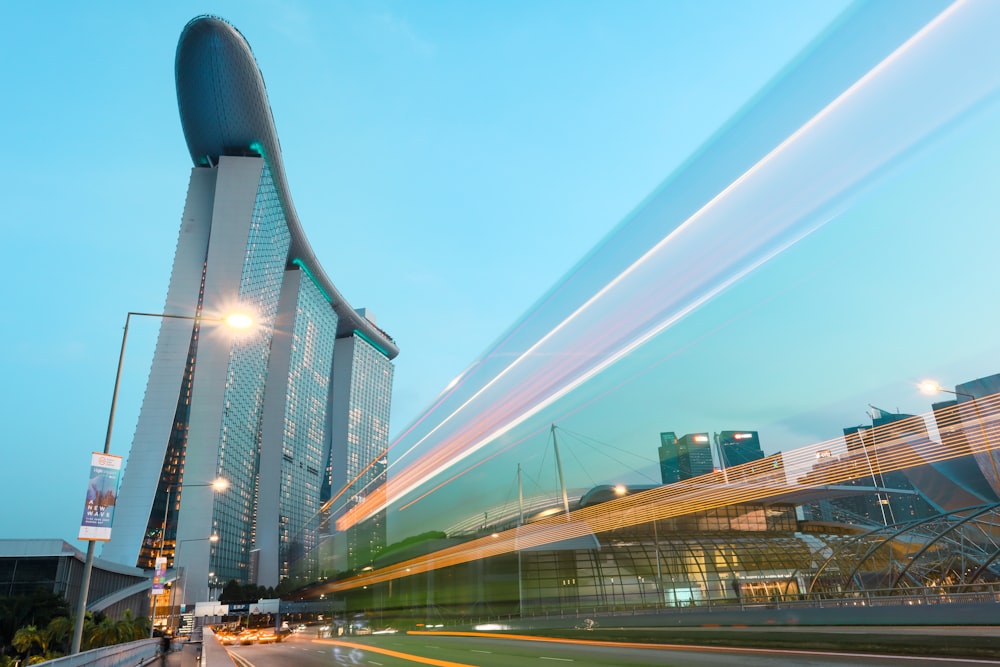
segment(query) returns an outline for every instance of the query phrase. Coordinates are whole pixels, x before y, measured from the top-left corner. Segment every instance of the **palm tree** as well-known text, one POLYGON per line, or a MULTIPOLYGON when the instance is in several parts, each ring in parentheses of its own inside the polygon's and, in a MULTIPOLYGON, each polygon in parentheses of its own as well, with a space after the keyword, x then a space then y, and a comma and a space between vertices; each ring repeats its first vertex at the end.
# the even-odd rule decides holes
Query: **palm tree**
POLYGON ((37 645, 44 652, 47 648, 47 641, 43 640, 42 632, 34 625, 28 625, 17 630, 14 635, 12 645, 18 652, 23 653, 30 658, 34 649, 37 645), (43 642, 45 645, 43 649, 43 642))
POLYGON ((31 624, 41 627, 46 626, 55 617, 69 615, 69 608, 67 602, 59 596, 48 591, 40 590, 30 594, 14 596, 0 596, 0 646, 10 645, 17 630, 31 624))
POLYGON ((46 629, 50 637, 50 642, 53 647, 58 647, 63 654, 68 653, 71 638, 74 627, 73 619, 68 616, 60 616, 51 620, 46 629))
POLYGON ((98 648, 113 645, 118 643, 118 635, 115 620, 103 615, 99 622, 90 622, 89 627, 85 627, 85 634, 87 638, 86 644, 88 649, 98 648))
POLYGON ((119 642, 125 642, 138 640, 149 636, 149 619, 145 617, 135 617, 131 609, 126 609, 123 614, 121 619, 117 620, 116 627, 119 642))

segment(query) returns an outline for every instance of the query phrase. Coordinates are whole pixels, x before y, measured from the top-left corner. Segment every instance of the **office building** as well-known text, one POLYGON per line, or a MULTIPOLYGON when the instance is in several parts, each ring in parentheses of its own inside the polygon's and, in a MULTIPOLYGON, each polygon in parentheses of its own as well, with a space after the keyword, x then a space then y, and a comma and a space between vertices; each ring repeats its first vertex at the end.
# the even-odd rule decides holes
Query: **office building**
POLYGON ((729 468, 765 458, 761 448, 758 433, 754 431, 721 431, 716 436, 723 467, 729 468))
MULTIPOLYGON (((387 466, 389 427, 389 403, 383 397, 388 396, 392 385, 392 366, 383 355, 362 340, 349 340, 336 348, 334 370, 334 393, 342 398, 334 404, 333 425, 336 432, 343 433, 346 447, 332 448, 330 462, 331 490, 345 489, 343 506, 348 509, 360 503, 369 492, 384 485, 387 466)), ((346 569, 355 569, 370 563, 386 546, 386 521, 384 510, 367 520, 346 530, 346 569)))
POLYGON ((664 432, 660 434, 661 444, 658 450, 662 482, 666 485, 710 473, 714 470, 709 435, 705 433, 688 434, 676 439, 674 432, 664 432))
POLYGON ((281 151, 263 79, 246 39, 222 19, 205 16, 190 21, 180 36, 175 63, 180 119, 193 164, 165 306, 161 326, 139 420, 123 478, 112 534, 102 557, 121 563, 150 569, 161 553, 181 576, 181 603, 207 600, 210 580, 277 585, 295 559, 314 548, 320 538, 314 517, 339 484, 367 471, 375 453, 383 461, 387 444, 393 358, 399 349, 368 313, 353 309, 325 273, 302 230, 286 182, 281 151), (215 320, 232 311, 251 311, 256 325, 246 333, 232 334, 215 320), (229 487, 218 493, 208 484, 221 476, 229 487))
POLYGON ((668 484, 675 483, 680 481, 680 472, 678 460, 677 441, 675 432, 660 432, 660 445, 658 449, 658 455, 662 484, 668 484))

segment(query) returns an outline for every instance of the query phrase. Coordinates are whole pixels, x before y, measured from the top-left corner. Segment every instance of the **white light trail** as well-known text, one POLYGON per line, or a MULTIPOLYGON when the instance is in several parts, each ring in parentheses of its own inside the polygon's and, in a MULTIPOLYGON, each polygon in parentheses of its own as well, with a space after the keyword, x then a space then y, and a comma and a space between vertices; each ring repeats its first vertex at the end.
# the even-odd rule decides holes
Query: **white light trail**
MULTIPOLYGON (((841 206, 915 148, 1000 89, 1000 42, 994 38, 1000 26, 1000 3, 969 0, 954 3, 687 218, 683 220, 639 258, 498 371, 407 449, 406 455, 428 445, 430 449, 401 467, 395 460, 386 486, 368 493, 365 501, 342 516, 337 525, 342 529, 381 511, 558 401, 832 219, 841 206)), ((669 229, 673 220, 662 219, 662 226, 669 229)), ((656 196, 645 205, 656 205, 656 196)))

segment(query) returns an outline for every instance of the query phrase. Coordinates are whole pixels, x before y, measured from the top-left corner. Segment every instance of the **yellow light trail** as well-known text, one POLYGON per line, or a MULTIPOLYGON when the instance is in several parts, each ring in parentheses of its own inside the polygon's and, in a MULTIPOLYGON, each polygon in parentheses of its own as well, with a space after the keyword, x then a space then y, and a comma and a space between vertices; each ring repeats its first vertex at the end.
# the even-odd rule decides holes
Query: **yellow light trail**
POLYGON ((313 594, 348 590, 463 563, 576 538, 731 505, 776 498, 783 495, 968 455, 989 458, 989 470, 995 471, 994 453, 1000 440, 1000 394, 959 402, 947 408, 864 430, 857 449, 846 449, 852 438, 838 437, 688 480, 546 518, 542 520, 318 587, 313 594), (926 435, 928 419, 935 421, 943 441, 933 441, 926 435))
POLYGON ((314 643, 324 644, 354 649, 366 652, 377 653, 405 660, 422 664, 434 665, 436 667, 477 667, 472 665, 426 657, 414 654, 406 653, 383 648, 368 644, 362 644, 349 642, 338 640, 314 640, 314 643))
POLYGON ((694 645, 619 641, 549 637, 504 633, 457 631, 406 631, 407 635, 427 636, 488 638, 543 643, 550 643, 619 648, 715 653, 781 655, 799 655, 815 657, 819 655, 838 656, 849 656, 857 659, 870 657, 881 658, 885 656, 853 652, 849 654, 829 651, 803 650, 764 648, 713 646, 698 646, 694 645))

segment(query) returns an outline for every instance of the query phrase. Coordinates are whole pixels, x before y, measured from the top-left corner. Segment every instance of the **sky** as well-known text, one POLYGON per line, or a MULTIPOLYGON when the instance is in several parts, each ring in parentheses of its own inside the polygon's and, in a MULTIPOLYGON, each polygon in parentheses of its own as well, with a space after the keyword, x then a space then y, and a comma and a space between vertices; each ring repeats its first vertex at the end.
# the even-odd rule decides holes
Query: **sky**
MULTIPOLYGON (((0 118, 7 130, 1 272, 6 307, 0 315, 0 352, 6 370, 3 493, 15 510, 0 514, 0 538, 60 538, 75 544, 91 451, 102 449, 125 313, 163 309, 190 165, 177 113, 172 64, 180 31, 192 17, 209 12, 231 21, 250 42, 268 88, 292 195, 306 234, 327 273, 353 306, 368 308, 398 343, 392 419, 398 461, 412 442, 402 435, 452 382, 524 321, 547 330, 531 313, 572 268, 587 265, 613 273, 599 252, 631 220, 713 146, 739 151, 753 136, 727 134, 775 88, 792 102, 833 85, 837 70, 803 82, 794 77, 804 59, 854 5, 840 1, 681 2, 201 2, 197 3, 4 3, 0 15, 11 29, 0 46, 5 101, 0 118)), ((995 262, 1000 113, 990 86, 970 103, 869 171, 792 230, 803 238, 742 276, 742 255, 710 244, 756 227, 731 214, 701 242, 707 253, 684 274, 693 281, 714 271, 732 283, 644 345, 467 460, 498 456, 429 500, 419 522, 400 509, 389 525, 440 527, 452 520, 442 509, 475 494, 483 507, 506 501, 517 463, 523 463, 538 492, 552 492, 553 468, 545 431, 550 421, 599 445, 565 445, 569 484, 579 487, 621 479, 650 482, 660 431, 759 430, 766 453, 836 436, 842 427, 863 422, 869 403, 892 410, 926 412, 932 399, 915 394, 912 383, 931 374, 945 386, 997 372, 995 262)), ((111 452, 127 456, 156 336, 156 322, 139 319, 130 328, 111 452)), ((887 126, 903 130, 929 113, 902 95, 869 102, 888 117, 861 136, 849 120, 825 139, 850 155, 876 150, 887 126)), ((624 296, 610 314, 639 313, 679 285, 650 279, 624 296)), ((955 78, 939 63, 939 78, 967 92, 998 69, 995 51, 955 78)), ((889 4, 900 20, 941 11, 943 1, 889 4)), ((597 314, 596 331, 611 331, 614 317, 597 314)), ((764 117, 763 129, 785 128, 788 119, 764 117)), ((585 352, 593 327, 573 338, 585 352)), ((560 297, 565 305, 587 297, 584 290, 560 297)), ((922 80, 918 64, 901 85, 922 80)), ((840 46, 863 54, 867 42, 840 46)))

